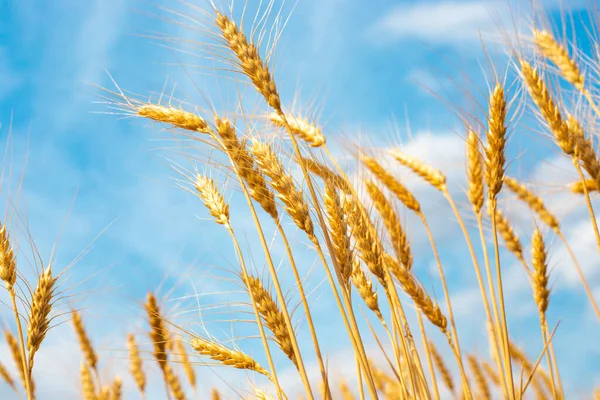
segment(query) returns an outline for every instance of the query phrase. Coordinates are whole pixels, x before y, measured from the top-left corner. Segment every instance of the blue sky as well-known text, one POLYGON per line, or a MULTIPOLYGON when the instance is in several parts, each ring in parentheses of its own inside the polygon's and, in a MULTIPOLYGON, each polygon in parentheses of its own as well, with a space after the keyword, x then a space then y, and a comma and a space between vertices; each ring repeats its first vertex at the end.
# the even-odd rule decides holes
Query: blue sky
MULTIPOLYGON (((108 106, 97 103, 103 93, 97 86, 114 89, 107 70, 121 87, 147 98, 175 85, 175 95, 207 108, 201 94, 207 94, 219 109, 234 105, 239 87, 218 79, 209 70, 188 67, 210 63, 168 48, 148 37, 158 33, 203 41, 198 34, 161 18, 181 19, 152 3, 133 0, 0 1, 0 138, 11 151, 12 176, 5 175, 1 192, 7 216, 21 215, 28 223, 41 255, 47 260, 66 220, 58 248, 55 270, 60 271, 93 241, 89 253, 63 276, 62 286, 70 296, 60 303, 61 310, 84 308, 84 319, 93 330, 107 380, 118 372, 132 391, 124 357, 126 332, 137 332, 142 343, 145 330, 139 305, 148 290, 157 290, 179 324, 202 333, 197 305, 201 304, 208 331, 220 338, 253 334, 246 324, 224 322, 242 299, 238 285, 227 271, 236 268, 229 240, 221 228, 210 221, 199 200, 175 186, 176 173, 169 166, 169 134, 143 121, 106 114, 108 106), (16 187, 25 164, 27 168, 20 197, 16 187)), ((504 49, 494 46, 502 39, 492 34, 498 20, 511 24, 505 2, 454 1, 446 2, 299 0, 278 45, 273 68, 286 105, 295 100, 301 110, 314 103, 332 149, 347 137, 378 146, 401 145, 405 151, 445 170, 465 213, 462 124, 429 88, 457 107, 472 107, 465 93, 474 92, 481 102, 486 94, 486 60, 478 32, 483 32, 489 52, 501 64, 500 75, 504 74, 504 49)), ((509 172, 530 183, 548 198, 548 205, 564 220, 564 230, 577 251, 597 296, 600 292, 597 253, 582 201, 559 190, 573 178, 568 160, 562 158, 553 144, 525 121, 512 129, 509 172)), ((591 389, 600 369, 600 348, 595 338, 598 329, 569 260, 558 241, 549 234, 554 295, 549 312, 551 324, 561 321, 555 342, 570 393, 591 389)), ((471 266, 463 242, 456 242, 456 227, 442 198, 404 170, 397 171, 420 198, 430 218, 448 275, 465 348, 484 351, 483 315, 471 266)), ((40 398, 78 398, 79 351, 68 323, 53 329, 38 356, 40 398)), ((535 309, 526 278, 509 254, 505 256, 510 323, 519 344, 526 344, 531 357, 541 349, 535 309)), ((340 375, 353 374, 345 362, 347 343, 337 340, 331 318, 335 306, 327 291, 313 251, 298 251, 313 299, 319 306, 314 313, 324 342, 340 375)), ((425 236, 416 222, 409 219, 417 270, 427 287, 442 299, 425 236)), ((227 190, 240 238, 252 237, 251 225, 239 194, 230 184, 227 190)), ((527 247, 532 224, 530 213, 509 198, 503 203, 527 247)), ((197 369, 203 387, 224 386, 217 376, 247 379, 246 375, 223 369, 197 369)), ((251 238, 244 246, 262 272, 260 252, 251 238)), ((248 338, 237 343, 260 359, 258 341, 248 338)), ((200 16, 181 2, 160 2, 156 4, 200 16)), ((520 29, 530 17, 515 3, 511 3, 520 29)), ((551 21, 559 20, 559 3, 546 2, 551 21)), ((22 245, 23 273, 31 277, 34 271, 25 258, 27 246, 22 245)), ((308 242, 298 233, 293 240, 300 249, 308 242)), ((273 252, 283 260, 283 252, 275 240, 273 252)), ((294 4, 283 5, 283 14, 288 15, 294 4)), ((14 396, 1 386, 2 399, 14 396)), ((573 2, 573 15, 585 15, 573 2)), ((198 0, 198 6, 208 10, 208 2, 198 0)), ((257 2, 249 1, 249 10, 256 10, 257 2)), ((151 398, 163 397, 159 387, 151 398)), ((289 385, 297 380, 288 373, 289 385)), ((7 350, 0 344, 2 360, 7 350)))

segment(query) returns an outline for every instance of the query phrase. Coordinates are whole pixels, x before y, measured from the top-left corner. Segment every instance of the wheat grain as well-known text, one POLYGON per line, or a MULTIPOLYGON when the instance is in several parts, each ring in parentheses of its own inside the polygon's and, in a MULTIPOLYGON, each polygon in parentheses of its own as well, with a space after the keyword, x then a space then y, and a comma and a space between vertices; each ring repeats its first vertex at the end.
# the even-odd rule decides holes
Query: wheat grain
POLYGON ((497 83, 493 91, 490 96, 489 104, 488 131, 486 135, 487 141, 487 145, 485 148, 485 167, 484 178, 488 188, 488 198, 495 199, 502 188, 505 165, 506 161, 504 152, 506 141, 506 122, 507 108, 504 90, 501 84, 497 83))
POLYGON ((191 340, 191 345, 194 350, 200 354, 208 357, 225 365, 239 369, 250 370, 257 372, 268 377, 270 377, 269 373, 253 359, 249 356, 242 352, 237 350, 232 350, 218 343, 200 338, 196 337, 191 340))
POLYGON ((30 377, 34 362, 34 357, 46 335, 50 327, 50 314, 52 310, 55 285, 58 278, 52 276, 52 271, 49 265, 40 276, 32 297, 29 321, 27 331, 27 346, 29 354, 28 371, 30 377))
POLYGON ((484 175, 483 160, 480 151, 480 144, 478 136, 473 130, 469 130, 467 141, 467 151, 468 169, 468 196, 473 208, 475 214, 479 214, 483 205, 484 199, 484 189, 483 185, 484 175))
POLYGON ((306 119, 289 114, 285 114, 284 119, 279 113, 270 113, 267 118, 276 126, 286 128, 293 134, 303 139, 313 147, 318 147, 322 146, 327 142, 320 128, 306 119))
POLYGON ((268 291, 264 287, 259 279, 248 275, 247 280, 248 289, 252 292, 252 296, 256 304, 257 309, 265 321, 266 326, 273 332, 277 344, 287 357, 298 367, 296 356, 295 356, 291 340, 284 316, 277 304, 268 291))
POLYGON ((146 379, 145 374, 143 370, 142 362, 139 350, 135 340, 135 336, 132 334, 128 334, 128 344, 130 364, 130 370, 136 384, 141 394, 145 393, 146 379))
POLYGON ((175 346, 185 373, 187 377, 188 381, 193 388, 197 387, 196 386, 196 376, 192 365, 190 361, 186 350, 180 337, 178 335, 175 339, 175 346))
POLYGON ((228 226, 230 217, 229 210, 229 206, 225 201, 222 195, 217 188, 213 179, 207 177, 199 174, 196 177, 195 187, 200 198, 208 209, 210 213, 215 219, 217 223, 228 226))
POLYGON ((83 353, 86 361, 93 370, 97 370, 97 364, 98 360, 97 355, 88 336, 86 331, 80 314, 76 311, 72 311, 72 318, 74 327, 83 353))
POLYGON ((574 59, 571 58, 566 48, 558 43, 549 32, 535 29, 534 32, 534 40, 543 56, 552 61, 559 69, 563 77, 580 91, 584 90, 585 79, 574 59))
POLYGON ((532 276, 534 291, 534 297, 540 313, 543 317, 547 309, 549 299, 548 278, 549 280, 546 260, 547 256, 545 245, 540 231, 536 228, 534 231, 532 238, 532 256, 533 272, 532 276))
POLYGON ((514 178, 505 176, 504 182, 507 186, 513 192, 530 207, 533 211, 537 213, 541 220, 557 233, 560 231, 559 223, 555 216, 548 210, 544 204, 542 199, 529 190, 525 185, 521 184, 514 178))
POLYGON ((196 114, 177 108, 169 106, 164 106, 156 104, 145 104, 135 108, 139 116, 153 120, 158 122, 167 123, 179 128, 186 130, 204 133, 210 133, 210 129, 206 121, 196 114))
POLYGON ((443 190, 446 183, 446 177, 438 170, 425 164, 420 160, 414 157, 405 154, 397 150, 390 150, 390 154, 399 162, 411 170, 433 186, 439 190, 443 190))

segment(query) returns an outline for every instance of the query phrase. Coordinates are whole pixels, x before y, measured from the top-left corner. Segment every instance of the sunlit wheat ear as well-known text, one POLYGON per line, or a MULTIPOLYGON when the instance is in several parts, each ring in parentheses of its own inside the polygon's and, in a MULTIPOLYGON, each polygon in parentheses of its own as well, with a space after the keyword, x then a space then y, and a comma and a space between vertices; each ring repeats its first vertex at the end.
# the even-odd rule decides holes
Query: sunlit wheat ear
POLYGON ((345 193, 352 193, 352 188, 349 182, 343 177, 324 164, 319 162, 312 158, 302 158, 302 162, 311 173, 319 177, 325 181, 328 181, 332 184, 338 189, 345 193))
POLYGON ((443 190, 446 183, 446 177, 438 170, 430 166, 425 164, 420 160, 414 157, 405 154, 398 150, 390 150, 390 154, 401 164, 410 169, 426 181, 439 190, 443 190))
POLYGON ((297 117, 290 114, 285 114, 285 121, 279 113, 270 113, 267 118, 276 126, 289 129, 291 133, 301 138, 313 147, 319 147, 325 144, 326 140, 320 128, 317 126, 311 123, 305 118, 297 117))
POLYGON ((164 372, 167 365, 168 354, 167 351, 167 343, 169 340, 169 334, 166 325, 159 308, 156 297, 151 293, 147 293, 147 300, 145 307, 148 317, 149 324, 151 329, 149 335, 153 345, 154 350, 153 354, 163 372, 164 372))
POLYGON ((73 323, 81 348, 88 366, 92 368, 93 370, 97 370, 97 364, 98 360, 97 355, 88 336, 83 323, 81 316, 78 311, 72 311, 72 317, 73 323))
POLYGON ((261 172, 270 179, 271 186, 275 191, 277 196, 283 203, 286 211, 296 225, 307 234, 313 243, 317 240, 314 234, 314 229, 310 214, 308 205, 301 191, 297 188, 291 175, 286 171, 281 162, 271 147, 267 144, 257 140, 253 140, 250 149, 252 155, 261 172))
POLYGON ((181 109, 169 106, 164 106, 156 104, 144 104, 134 108, 138 116, 164 123, 186 130, 204 133, 209 133, 210 129, 206 121, 198 115, 181 109))
POLYGON ((347 223, 339 196, 334 184, 329 180, 325 180, 325 191, 323 199, 328 222, 330 236, 334 250, 334 254, 340 269, 340 274, 343 281, 344 285, 348 286, 350 277, 352 273, 352 259, 353 257, 350 237, 347 223))
POLYGON ((340 382, 340 392, 342 396, 342 400, 354 400, 355 398, 352 392, 345 381, 340 382))
POLYGON ((380 242, 376 236, 376 232, 371 222, 366 216, 362 209, 362 204, 353 196, 348 195, 343 198, 342 202, 344 213, 347 218, 348 224, 351 230, 351 234, 356 243, 356 248, 360 257, 374 276, 382 282, 385 282, 385 277, 382 265, 382 258, 383 254, 380 242))
POLYGON ((253 43, 249 43, 245 35, 239 29, 234 22, 229 19, 226 15, 216 12, 216 23, 220 30, 222 35, 228 46, 238 58, 239 65, 244 74, 248 76, 254 85, 256 89, 265 99, 268 104, 278 113, 283 114, 279 95, 274 81, 268 68, 262 61, 256 47, 253 43))
POLYGON ((501 211, 497 209, 492 209, 491 203, 488 203, 488 214, 491 218, 493 213, 495 213, 496 223, 497 229, 504 241, 506 248, 514 254, 519 260, 523 260, 522 245, 518 236, 510 225, 508 221, 501 211))
POLYGON ((0 362, 0 377, 13 391, 17 390, 15 382, 4 365, 0 362))
POLYGON ((485 400, 491 399, 491 391, 486 378, 483 370, 480 364, 477 359, 474 355, 468 355, 467 360, 475 378, 475 381, 479 391, 478 395, 480 399, 485 400))
POLYGON ((468 165, 467 171, 468 173, 468 197, 473 207, 475 214, 479 214, 484 202, 484 184, 483 186, 484 176, 483 159, 480 152, 480 142, 478 136, 473 130, 469 130, 467 141, 467 152, 466 150, 468 165))
POLYGON ((391 174, 384 169, 378 161, 371 157, 361 156, 361 160, 368 169, 392 192, 396 195, 401 202, 408 208, 418 213, 421 209, 420 204, 408 189, 391 174))
POLYGON ((500 387, 502 385, 500 377, 497 372, 492 365, 488 362, 484 360, 482 363, 483 369, 490 380, 495 386, 500 387))
POLYGON ((553 100, 544 81, 537 70, 532 67, 527 61, 521 60, 520 63, 521 70, 525 83, 534 102, 540 111, 550 130, 554 136, 557 144, 566 155, 573 155, 574 147, 573 141, 569 132, 569 128, 563 119, 558 107, 553 100))
POLYGON ((489 105, 488 130, 486 136, 487 140, 487 144, 485 148, 485 167, 484 178, 488 188, 488 198, 495 199, 502 188, 505 165, 506 124, 507 106, 503 86, 498 82, 490 96, 489 105))
POLYGON ((191 345, 194 350, 201 355, 206 356, 225 365, 240 369, 251 370, 264 375, 270 378, 269 373, 251 357, 240 351, 230 349, 218 343, 200 338, 196 337, 191 340, 191 345))
POLYGON ((50 327, 50 314, 52 310, 54 293, 55 289, 55 284, 58 278, 52 276, 52 272, 51 267, 47 267, 40 276, 32 297, 30 313, 27 331, 27 346, 29 354, 29 361, 28 366, 30 375, 33 368, 34 361, 34 357, 46 335, 50 327))
POLYGON ((574 59, 571 58, 566 48, 558 43, 555 39, 549 32, 537 30, 534 30, 534 40, 542 55, 554 63, 559 69, 563 77, 580 91, 584 90, 585 79, 574 59))
POLYGON ((17 277, 16 266, 16 262, 12 246, 9 239, 9 235, 5 225, 1 223, 0 232, 0 278, 5 284, 8 291, 12 291, 14 285, 17 277))
POLYGON ((175 373, 170 365, 166 363, 164 370, 164 375, 167 383, 175 400, 186 400, 185 394, 182 388, 181 383, 178 377, 175 373))
POLYGON ((130 365, 130 371, 133 377, 137 387, 140 393, 144 394, 145 390, 146 382, 146 378, 145 374, 143 370, 142 361, 139 349, 136 342, 134 334, 128 334, 128 346, 130 365))
POLYGON ((573 116, 569 114, 567 121, 567 125, 569 128, 574 145, 574 154, 577 160, 579 160, 592 179, 596 181, 597 187, 600 182, 600 162, 599 162, 591 140, 585 137, 583 128, 577 119, 573 116))
POLYGON ((293 348, 291 340, 284 316, 277 304, 270 294, 264 287, 259 279, 252 276, 247 276, 247 282, 248 286, 252 293, 252 296, 256 304, 258 311, 265 321, 265 325, 273 332, 276 342, 285 355, 297 366, 297 360, 293 348))
POLYGON ((199 174, 196 177, 195 187, 201 200, 202 200, 212 216, 214 217, 216 222, 223 225, 228 225, 230 217, 229 210, 229 206, 225 201, 222 195, 217 188, 213 179, 212 179, 199 174))
POLYGON ((434 364, 436 368, 440 374, 443 382, 450 392, 455 392, 455 387, 454 382, 451 374, 442 357, 438 351, 434 343, 430 341, 430 349, 434 364))
POLYGON ((178 335, 175 340, 175 346, 177 353, 179 357, 179 360, 183 367, 184 371, 191 386, 194 388, 196 387, 196 376, 192 365, 189 359, 187 352, 181 339, 178 335))
POLYGON ((108 386, 104 385, 98 392, 95 398, 97 400, 109 400, 111 392, 111 388, 108 386))
POLYGON ((547 254, 542 235, 537 228, 534 231, 532 238, 532 256, 533 272, 532 277, 534 293, 534 297, 540 313, 540 315, 545 315, 548 306, 549 298, 548 280, 549 280, 547 264, 547 254))
POLYGON ((211 391, 211 400, 221 400, 221 396, 218 390, 214 388, 211 391))
MULTIPOLYGON (((27 371, 23 370, 22 356, 21 349, 17 340, 10 331, 6 330, 5 333, 5 338, 17 370, 23 386, 24 388, 26 385, 26 377, 27 371)), ((30 381, 33 390, 33 380, 30 381)))
POLYGON ((84 400, 97 400, 96 389, 92 376, 91 372, 86 364, 87 363, 82 362, 80 372, 83 396, 84 400))
POLYGON ((419 310, 429 319, 431 323, 438 327, 443 333, 447 334, 447 320, 438 305, 432 300, 409 270, 404 269, 392 256, 386 253, 384 255, 385 267, 390 269, 399 282, 402 288, 413 301, 419 310))
POLYGON ((549 211, 544 204, 542 199, 529 190, 525 185, 521 184, 514 178, 506 176, 504 182, 510 190, 516 194, 522 200, 538 215, 543 222, 556 232, 559 233, 559 223, 555 216, 551 213, 549 211))
POLYGON ((262 174, 258 171, 254 165, 254 161, 246 148, 244 143, 238 139, 234 126, 226 119, 217 118, 215 122, 217 129, 217 133, 221 139, 224 147, 224 151, 228 154, 232 161, 235 165, 240 176, 244 180, 248 186, 249 192, 252 198, 261 205, 264 210, 275 219, 279 218, 273 193, 268 188, 265 180, 262 174))
POLYGON ((367 277, 365 273, 361 268, 359 260, 354 260, 351 279, 359 294, 369 309, 371 310, 381 319, 383 318, 380 310, 377 292, 372 287, 372 282, 367 277))
POLYGON ((591 192, 598 191, 598 187, 595 180, 591 179, 585 179, 585 182, 579 181, 574 182, 569 185, 569 189, 572 193, 579 194, 585 194, 584 186, 587 191, 587 192, 591 192))
POLYGON ((370 196, 376 208, 380 214, 389 236, 394 252, 398 258, 403 268, 410 270, 412 267, 413 259, 409 241, 405 231, 399 218, 392 205, 385 196, 383 192, 371 181, 366 181, 365 185, 370 196))
POLYGON ((118 376, 113 382, 111 386, 109 400, 120 400, 123 398, 123 394, 122 381, 118 376))

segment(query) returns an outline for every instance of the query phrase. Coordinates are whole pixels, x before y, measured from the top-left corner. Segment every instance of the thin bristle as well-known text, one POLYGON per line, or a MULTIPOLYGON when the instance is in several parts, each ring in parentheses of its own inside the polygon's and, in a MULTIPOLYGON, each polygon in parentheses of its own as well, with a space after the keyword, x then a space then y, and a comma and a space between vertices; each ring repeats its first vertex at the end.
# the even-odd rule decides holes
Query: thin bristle
POLYGON ((453 379, 450 372, 438 350, 433 342, 430 342, 430 346, 429 346, 433 361, 436 368, 440 374, 443 382, 450 392, 454 392, 455 388, 453 379))
POLYGON ((373 289, 371 281, 367 277, 365 273, 360 266, 360 262, 358 260, 354 260, 351 279, 359 294, 369 309, 371 310, 381 319, 383 318, 380 310, 377 292, 373 289))
POLYGON ((533 211, 537 213, 541 220, 557 233, 559 232, 559 223, 555 216, 550 213, 543 202, 543 200, 532 192, 524 185, 519 183, 515 178, 509 177, 505 177, 504 182, 507 186, 513 192, 530 207, 533 211))
POLYGON ((325 180, 325 191, 323 199, 329 227, 329 231, 337 264, 340 269, 340 274, 345 285, 348 286, 350 277, 352 273, 352 261, 353 255, 350 236, 348 232, 348 226, 339 196, 334 184, 329 180, 325 180))
POLYGON ((391 150, 390 154, 400 163, 411 170, 433 186, 439 190, 443 190, 446 183, 446 177, 438 170, 425 164, 420 160, 414 157, 405 154, 397 150, 391 150))
POLYGON ((487 141, 487 145, 485 148, 485 169, 484 178, 488 188, 488 196, 491 201, 496 198, 502 188, 505 165, 506 161, 504 152, 506 141, 506 125, 507 106, 503 86, 498 82, 490 96, 489 104, 488 131, 486 135, 487 141))
POLYGON ((38 350, 47 333, 50 328, 50 314, 52 310, 54 290, 55 290, 55 284, 58 278, 52 276, 52 271, 50 267, 47 267, 40 276, 35 290, 32 297, 29 322, 27 330, 27 346, 29 353, 29 359, 28 366, 30 375, 33 368, 34 360, 34 356, 38 350))
POLYGON ((154 350, 153 354, 159 365, 164 372, 167 365, 168 354, 167 351, 167 343, 169 339, 169 334, 162 316, 155 296, 150 291, 147 295, 147 301, 145 305, 149 323, 151 329, 149 333, 150 338, 153 344, 154 350))
POLYGON ((267 118, 276 126, 289 129, 291 133, 303 139, 313 147, 318 147, 322 146, 327 142, 320 128, 314 124, 310 123, 307 119, 288 114, 285 115, 285 120, 279 113, 270 113, 267 118))
POLYGON ((468 196, 473 208, 475 214, 480 214, 484 201, 484 189, 483 184, 484 176, 483 159, 480 152, 480 142, 478 136, 473 130, 469 130, 467 141, 467 145, 468 177, 468 196))
POLYGON ((12 291, 14 285, 17 277, 16 261, 11 243, 10 244, 9 234, 5 225, 1 223, 0 232, 0 278, 5 284, 8 291, 12 291))
POLYGON ((256 304, 258 311, 265 321, 266 326, 273 332, 276 342, 280 348, 293 363, 298 366, 296 357, 293 348, 292 343, 283 313, 279 308, 277 304, 268 291, 264 287, 259 279, 248 275, 247 280, 248 286, 252 293, 252 296, 256 304))
POLYGON ((270 178, 271 185, 284 205, 286 211, 296 225, 307 234, 311 241, 315 241, 314 229, 310 214, 308 205, 301 191, 297 188, 291 175, 285 169, 277 156, 271 147, 267 144, 258 140, 254 140, 250 148, 252 154, 256 163, 264 175, 270 178))
POLYGON ((97 370, 97 364, 98 360, 97 355, 88 336, 83 323, 81 316, 78 311, 72 311, 72 317, 73 323, 80 345, 86 361, 89 367, 90 367, 94 370, 97 370))
POLYGON ((253 359, 249 356, 237 350, 232 350, 215 342, 199 338, 193 338, 191 341, 192 348, 201 355, 207 356, 213 360, 218 361, 224 365, 231 366, 238 369, 251 370, 270 377, 269 373, 253 359))
POLYGON ((535 42, 543 56, 553 62, 559 69, 563 77, 580 91, 584 90, 585 79, 574 59, 571 58, 566 48, 558 43, 555 39, 549 32, 537 30, 534 30, 534 38, 535 42))
POLYGON ((532 256, 533 272, 532 277, 534 292, 534 297, 540 313, 541 315, 545 315, 548 306, 549 298, 548 280, 549 280, 548 274, 547 261, 546 262, 547 255, 545 246, 542 235, 537 228, 534 231, 532 238, 532 256))
POLYGON ((190 361, 186 350, 182 341, 178 335, 175 340, 175 344, 180 361, 183 367, 184 371, 191 386, 194 388, 196 387, 196 376, 192 365, 190 361))
POLYGON ((235 23, 225 15, 216 11, 216 22, 221 31, 221 33, 227 44, 239 60, 239 65, 244 74, 248 76, 254 85, 256 89, 265 99, 267 103, 279 114, 283 114, 279 95, 274 81, 268 68, 262 61, 256 47, 253 43, 249 43, 245 35, 240 31, 235 23))
POLYGON ((528 90, 534 102, 537 106, 555 138, 557 144, 565 154, 572 156, 575 148, 567 125, 563 119, 559 109, 553 100, 544 81, 539 74, 538 70, 533 68, 528 62, 521 60, 520 63, 521 70, 528 90))
POLYGON ((159 122, 166 123, 185 130, 201 132, 202 133, 209 133, 210 130, 205 120, 196 114, 177 108, 169 106, 165 106, 154 104, 145 104, 136 108, 136 111, 139 116, 159 122))
POLYGON ((211 178, 198 174, 196 177, 195 187, 201 200, 202 200, 212 216, 214 217, 216 222, 223 225, 228 225, 230 216, 229 211, 229 206, 225 201, 222 195, 211 178))
POLYGON ((145 374, 143 370, 142 361, 138 347, 136 343, 135 336, 132 334, 128 334, 128 344, 130 364, 130 370, 138 389, 142 394, 145 392, 146 380, 145 374))

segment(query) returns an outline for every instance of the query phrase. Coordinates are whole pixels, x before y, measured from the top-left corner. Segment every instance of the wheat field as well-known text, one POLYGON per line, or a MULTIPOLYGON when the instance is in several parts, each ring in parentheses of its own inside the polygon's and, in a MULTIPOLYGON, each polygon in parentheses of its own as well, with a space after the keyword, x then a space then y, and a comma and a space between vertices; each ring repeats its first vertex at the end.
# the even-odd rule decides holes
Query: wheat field
POLYGON ((7 98, 37 111, 28 126, 14 104, 0 114, 5 151, 0 191, 5 211, 0 224, 1 315, 0 398, 12 399, 436 399, 600 399, 599 295, 600 237, 597 220, 600 162, 597 143, 600 112, 599 10, 597 4, 540 4, 465 2, 343 4, 335 2, 236 1, 232 3, 184 0, 168 4, 137 4, 139 13, 118 2, 93 3, 77 37, 65 21, 86 7, 73 4, 43 5, 37 12, 64 27, 50 28, 48 40, 28 29, 35 20, 15 3, 4 8, 23 35, 0 51, 17 73, 5 68, 7 98), (40 60, 55 62, 67 77, 37 105, 29 85, 44 85, 26 67, 17 80, 19 52, 10 46, 28 41, 50 43, 40 60), (116 40, 105 24, 118 14, 130 31, 111 50, 120 54, 116 65, 91 42, 116 40), (412 62, 419 66, 408 73, 419 82, 398 93, 387 71, 412 62), (77 74, 56 44, 73 39, 77 74), (161 68, 135 69, 147 62, 144 45, 152 46, 161 68), (373 110, 382 108, 403 121, 390 127, 373 110), (379 24, 351 37, 372 16, 379 24), (419 134, 432 123, 441 134, 419 134), (317 76, 339 77, 319 87, 317 76), (421 104, 437 104, 429 116, 421 104), (370 74, 354 75, 360 68, 370 69, 370 74), (379 8, 389 10, 378 20, 379 8))

